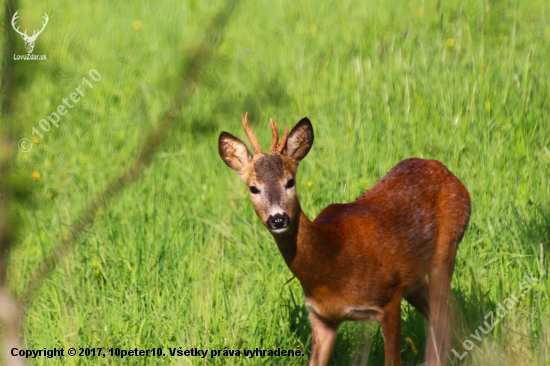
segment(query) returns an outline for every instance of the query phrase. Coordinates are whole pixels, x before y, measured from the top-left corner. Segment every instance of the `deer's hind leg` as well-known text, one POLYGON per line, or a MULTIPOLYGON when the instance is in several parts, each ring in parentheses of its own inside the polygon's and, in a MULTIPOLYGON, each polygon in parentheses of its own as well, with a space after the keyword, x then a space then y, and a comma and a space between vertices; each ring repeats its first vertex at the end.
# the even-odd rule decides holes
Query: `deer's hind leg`
POLYGON ((418 288, 415 291, 408 294, 404 297, 414 308, 424 316, 427 321, 429 321, 429 287, 428 283, 423 279, 422 282, 418 288))
POLYGON ((449 324, 450 313, 449 298, 457 248, 465 229, 465 225, 455 225, 451 224, 441 228, 438 239, 437 248, 432 259, 432 264, 429 270, 428 276, 429 286, 429 331, 428 342, 426 352, 426 366, 444 366, 448 364, 449 324))
POLYGON ((404 297, 417 311, 423 315, 427 322, 429 322, 429 315, 430 311, 429 304, 429 286, 426 280, 422 280, 421 284, 415 291, 408 294, 404 297))
POLYGON ((450 309, 448 301, 452 276, 452 264, 444 263, 437 265, 430 270, 429 279, 429 309, 430 309, 427 347, 426 352, 426 366, 444 366, 448 364, 447 356, 449 337, 449 323, 450 309))
POLYGON ((402 334, 401 315, 401 299, 402 293, 400 289, 394 296, 390 302, 383 308, 383 312, 380 321, 384 338, 385 362, 385 366, 401 366, 401 338, 402 334))

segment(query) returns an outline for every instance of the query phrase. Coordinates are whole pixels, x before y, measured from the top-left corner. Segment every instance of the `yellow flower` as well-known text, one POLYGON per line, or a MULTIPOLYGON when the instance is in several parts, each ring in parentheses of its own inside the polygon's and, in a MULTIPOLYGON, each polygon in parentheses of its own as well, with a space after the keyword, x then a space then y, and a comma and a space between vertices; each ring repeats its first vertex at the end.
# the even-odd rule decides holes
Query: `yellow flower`
POLYGON ((132 25, 135 30, 140 30, 142 27, 142 23, 140 21, 136 20, 135 20, 132 25))
POLYGON ((455 43, 455 40, 452 38, 448 38, 446 42, 447 46, 449 47, 453 47, 455 43))
POLYGON ((32 141, 34 144, 38 144, 40 140, 41 139, 37 136, 33 137, 32 141))
POLYGON ((406 337, 404 340, 408 343, 413 353, 416 355, 418 354, 418 352, 411 338, 410 337, 406 337))
POLYGON ((313 34, 316 33, 317 29, 317 25, 315 24, 311 24, 309 28, 310 28, 310 30, 313 34))
POLYGON ((484 110, 486 113, 490 113, 491 111, 491 104, 489 100, 486 100, 484 106, 484 110))
POLYGON ((311 187, 312 186, 312 182, 310 181, 309 180, 306 184, 307 187, 311 187))
POLYGON ((40 173, 36 171, 32 173, 31 176, 32 179, 35 180, 35 181, 40 179, 40 173))

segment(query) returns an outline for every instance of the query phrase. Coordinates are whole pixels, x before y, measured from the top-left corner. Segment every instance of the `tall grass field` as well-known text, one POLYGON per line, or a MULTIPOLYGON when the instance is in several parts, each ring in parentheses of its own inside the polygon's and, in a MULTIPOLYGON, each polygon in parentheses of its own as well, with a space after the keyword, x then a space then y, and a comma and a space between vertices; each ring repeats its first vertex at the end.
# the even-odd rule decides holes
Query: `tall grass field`
MULTIPOLYGON (((202 66, 202 76, 143 175, 98 209, 94 220, 41 283, 21 320, 24 349, 65 349, 65 357, 26 359, 29 365, 306 365, 311 348, 311 328, 300 285, 286 266, 269 231, 257 219, 244 183, 218 156, 218 135, 225 130, 246 141, 240 117, 245 111, 264 151, 271 141, 269 118, 291 128, 306 115, 315 129, 315 145, 299 167, 296 185, 302 208, 311 220, 330 203, 353 201, 403 159, 414 157, 440 160, 464 183, 471 195, 473 215, 458 251, 452 284, 450 365, 550 365, 550 93, 550 2, 542 0, 289 1, 243 0, 236 4, 213 54, 202 66), (243 356, 243 350, 300 350, 305 356, 243 356), (166 356, 118 356, 108 350, 160 349, 166 356), (170 350, 208 350, 208 356, 170 355, 170 350), (79 348, 101 348, 104 356, 78 355, 79 348), (66 356, 70 347, 77 349, 77 356, 66 356), (223 354, 239 349, 241 356, 223 354)), ((13 299, 23 296, 39 265, 69 232, 88 202, 99 194, 137 157, 149 129, 159 125, 180 85, 182 65, 199 45, 224 3, 220 1, 18 1, 18 25, 30 35, 48 14, 49 22, 36 41, 34 55, 47 55, 47 60, 14 62, 24 77, 15 88, 13 122, 16 126, 13 169, 31 193, 10 207, 17 222, 16 240, 7 260, 8 281, 13 299), (60 105, 67 106, 54 127, 44 130, 38 122, 57 112, 60 105), (23 138, 30 140, 28 152, 15 146, 23 138), (75 104, 70 97, 79 87, 82 94, 75 104)), ((330 365, 383 365, 384 359, 383 337, 378 323, 348 322, 340 327, 330 365)), ((404 365, 422 365, 427 333, 424 318, 404 301, 402 305, 403 330, 401 356, 404 365)), ((14 29, 5 21, 0 31, 3 44, 14 29)), ((16 54, 27 55, 23 40, 17 35, 16 54)))

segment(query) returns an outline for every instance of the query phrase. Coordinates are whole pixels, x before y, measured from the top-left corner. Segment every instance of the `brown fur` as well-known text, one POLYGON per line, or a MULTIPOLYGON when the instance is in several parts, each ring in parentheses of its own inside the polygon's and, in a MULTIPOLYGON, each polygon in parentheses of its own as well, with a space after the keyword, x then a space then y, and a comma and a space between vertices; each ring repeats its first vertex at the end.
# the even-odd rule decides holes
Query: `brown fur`
MULTIPOLYGON (((282 155, 279 151, 254 156, 241 168, 236 169, 248 186, 258 186, 260 194, 251 194, 253 204, 262 223, 266 224, 270 208, 275 205, 283 208, 290 218, 290 223, 286 231, 272 234, 287 265, 302 285, 311 317, 313 335, 310 365, 327 365, 338 326, 344 320, 374 319, 381 323, 384 336, 386 365, 400 365, 401 328, 400 303, 403 297, 429 320, 430 328, 426 357, 426 366, 447 365, 448 323, 449 310, 447 302, 457 247, 467 226, 471 209, 469 194, 463 184, 441 163, 435 160, 409 159, 402 161, 370 189, 353 202, 346 204, 333 204, 324 209, 312 223, 301 210, 295 189, 284 188, 289 178, 295 179, 297 164, 307 153, 313 142, 313 131, 309 122, 302 120, 291 132, 282 155)), ((239 145, 240 140, 224 133, 220 137, 220 154, 226 163, 234 158, 223 145, 239 145)), ((244 160, 246 152, 238 160, 244 160)))

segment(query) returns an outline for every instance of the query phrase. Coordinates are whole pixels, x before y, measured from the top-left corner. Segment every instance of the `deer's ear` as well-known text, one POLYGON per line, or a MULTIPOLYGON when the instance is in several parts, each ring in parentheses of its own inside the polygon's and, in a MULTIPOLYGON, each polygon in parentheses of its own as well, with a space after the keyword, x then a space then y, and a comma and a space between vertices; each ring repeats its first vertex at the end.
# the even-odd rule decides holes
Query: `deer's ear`
POLYGON ((222 132, 219 137, 219 153, 224 162, 232 169, 242 175, 246 167, 247 167, 253 156, 245 144, 239 139, 226 132, 222 132))
POLYGON ((298 163, 307 155, 314 141, 314 135, 313 128, 309 119, 305 117, 293 128, 288 137, 282 153, 286 155, 298 163))

